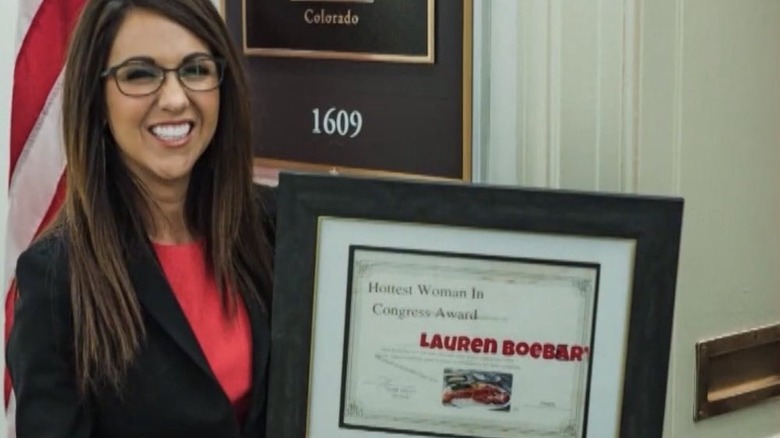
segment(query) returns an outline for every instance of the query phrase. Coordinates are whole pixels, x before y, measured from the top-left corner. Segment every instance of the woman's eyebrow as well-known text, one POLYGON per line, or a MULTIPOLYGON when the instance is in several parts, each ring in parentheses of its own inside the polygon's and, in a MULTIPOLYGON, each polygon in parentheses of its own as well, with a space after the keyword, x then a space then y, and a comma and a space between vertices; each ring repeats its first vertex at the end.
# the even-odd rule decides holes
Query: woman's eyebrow
POLYGON ((134 56, 125 59, 116 65, 121 65, 132 62, 147 63, 152 64, 156 64, 153 58, 152 58, 148 56, 134 56))
MULTIPOLYGON (((149 56, 133 56, 125 59, 116 65, 120 65, 133 62, 153 64, 154 65, 160 65, 155 59, 149 56)), ((179 64, 179 65, 200 57, 207 56, 213 56, 209 53, 205 52, 193 52, 183 57, 179 64)))
POLYGON ((209 53, 205 52, 194 52, 187 55, 183 58, 181 62, 184 63, 192 60, 198 58, 206 56, 209 57, 213 56, 209 53))

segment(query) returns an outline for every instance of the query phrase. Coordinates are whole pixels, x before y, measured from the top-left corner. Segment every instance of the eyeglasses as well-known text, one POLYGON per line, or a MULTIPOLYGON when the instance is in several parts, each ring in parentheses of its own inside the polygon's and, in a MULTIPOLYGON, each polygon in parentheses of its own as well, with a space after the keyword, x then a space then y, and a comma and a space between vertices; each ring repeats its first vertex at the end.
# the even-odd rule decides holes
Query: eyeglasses
POLYGON ((167 72, 175 72, 180 83, 188 90, 197 92, 214 90, 220 86, 225 68, 225 60, 203 54, 186 59, 177 67, 169 69, 163 68, 146 59, 132 58, 116 66, 110 67, 101 73, 100 78, 113 77, 120 92, 128 96, 139 97, 150 95, 158 91, 161 87, 165 80, 167 72))

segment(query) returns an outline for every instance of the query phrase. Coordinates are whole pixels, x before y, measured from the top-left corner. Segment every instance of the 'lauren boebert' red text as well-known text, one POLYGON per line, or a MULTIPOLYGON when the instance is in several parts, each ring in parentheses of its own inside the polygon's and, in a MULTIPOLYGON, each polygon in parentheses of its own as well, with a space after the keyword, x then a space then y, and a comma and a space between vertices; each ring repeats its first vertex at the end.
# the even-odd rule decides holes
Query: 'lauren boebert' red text
POLYGON ((585 346, 570 344, 546 342, 531 342, 508 340, 499 341, 492 338, 487 338, 463 336, 443 335, 435 333, 429 336, 425 331, 420 336, 419 346, 426 349, 456 351, 478 354, 501 354, 505 356, 525 356, 535 359, 565 361, 579 361, 586 360, 586 356, 589 352, 589 348, 585 346))

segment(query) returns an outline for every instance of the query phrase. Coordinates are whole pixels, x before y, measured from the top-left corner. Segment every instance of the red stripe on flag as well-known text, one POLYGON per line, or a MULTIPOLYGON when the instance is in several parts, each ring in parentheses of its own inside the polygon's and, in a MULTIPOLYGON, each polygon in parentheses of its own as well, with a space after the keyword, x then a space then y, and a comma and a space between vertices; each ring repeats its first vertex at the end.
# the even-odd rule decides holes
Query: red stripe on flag
POLYGON ((63 66, 69 38, 85 0, 43 0, 25 35, 15 64, 11 120, 10 158, 9 179, 11 181, 18 160, 36 122, 41 115, 44 105, 63 66))
MULTIPOLYGON (((66 179, 64 172, 59 179, 56 191, 44 217, 36 232, 36 236, 49 225, 49 224, 57 215, 64 200, 66 179)), ((14 279, 11 284, 7 293, 4 305, 5 317, 5 342, 7 343, 11 328, 13 323, 14 311, 14 307, 17 296, 17 292, 14 279)), ((9 372, 6 367, 4 378, 5 382, 4 387, 4 405, 7 409, 10 396, 12 385, 9 372)))
MULTIPOLYGON (((6 295, 5 306, 5 343, 7 344, 14 312, 14 306, 17 296, 16 284, 14 279, 6 295)), ((8 408, 12 386, 9 370, 6 367, 4 374, 4 405, 6 409, 8 408)))

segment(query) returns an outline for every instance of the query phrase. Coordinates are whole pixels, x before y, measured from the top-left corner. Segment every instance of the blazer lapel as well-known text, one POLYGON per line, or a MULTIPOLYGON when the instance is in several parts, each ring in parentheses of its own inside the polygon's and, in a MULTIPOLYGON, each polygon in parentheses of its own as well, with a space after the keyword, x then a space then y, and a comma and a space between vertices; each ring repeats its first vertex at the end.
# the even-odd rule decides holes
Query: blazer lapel
POLYGON ((249 409, 242 430, 244 437, 265 436, 265 416, 267 370, 270 348, 270 336, 269 321, 266 313, 258 302, 253 301, 246 303, 247 313, 249 317, 251 326, 253 351, 252 365, 252 386, 249 409))
POLYGON ((140 303, 150 316, 154 318, 182 349, 205 373, 214 378, 213 372, 208 364, 197 340, 172 291, 155 257, 148 248, 138 248, 128 262, 128 271, 140 303))

